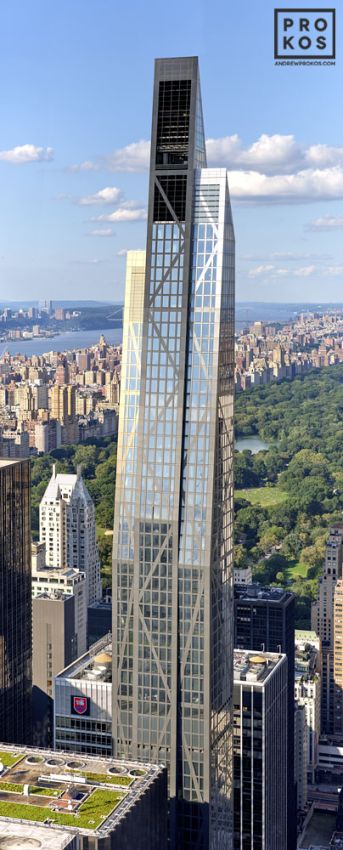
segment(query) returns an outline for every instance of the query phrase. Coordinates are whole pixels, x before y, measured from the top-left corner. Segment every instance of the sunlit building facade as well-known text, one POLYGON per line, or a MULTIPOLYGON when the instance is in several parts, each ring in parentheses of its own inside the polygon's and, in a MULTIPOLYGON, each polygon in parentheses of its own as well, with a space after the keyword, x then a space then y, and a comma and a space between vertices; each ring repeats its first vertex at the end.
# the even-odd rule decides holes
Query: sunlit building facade
POLYGON ((146 261, 142 253, 128 254, 114 533, 113 604, 113 742, 115 756, 167 763, 169 776, 171 842, 173 847, 226 850, 232 847, 232 659, 233 653, 232 546, 234 347, 234 238, 226 169, 207 169, 197 58, 157 60, 155 70, 146 261))
POLYGON ((79 466, 76 474, 58 474, 54 464, 51 478, 40 503, 39 514, 40 538, 41 543, 45 544, 46 556, 46 565, 57 569, 70 568, 77 569, 85 573, 87 590, 87 605, 101 599, 102 593, 99 552, 96 537, 95 506, 86 487, 79 466))
POLYGON ((317 600, 312 604, 311 619, 312 628, 320 638, 322 650, 321 714, 321 732, 325 735, 333 735, 337 728, 337 716, 335 720, 337 696, 335 692, 334 645, 334 606, 336 585, 342 577, 343 561, 343 523, 337 523, 331 527, 326 547, 325 561, 322 574, 318 582, 317 600))

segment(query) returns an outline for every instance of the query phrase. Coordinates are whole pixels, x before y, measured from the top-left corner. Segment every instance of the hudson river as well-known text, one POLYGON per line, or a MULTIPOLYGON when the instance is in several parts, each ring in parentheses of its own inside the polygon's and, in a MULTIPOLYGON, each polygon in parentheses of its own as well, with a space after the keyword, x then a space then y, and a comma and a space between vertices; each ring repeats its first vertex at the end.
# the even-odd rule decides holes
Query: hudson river
POLYGON ((96 344, 103 333, 108 343, 113 344, 121 344, 123 333, 122 328, 105 328, 107 329, 64 333, 51 338, 35 338, 31 340, 13 340, 4 342, 0 342, 0 356, 3 351, 7 351, 11 354, 21 353, 29 356, 36 355, 40 355, 47 352, 54 351, 62 352, 73 349, 86 348, 96 344))

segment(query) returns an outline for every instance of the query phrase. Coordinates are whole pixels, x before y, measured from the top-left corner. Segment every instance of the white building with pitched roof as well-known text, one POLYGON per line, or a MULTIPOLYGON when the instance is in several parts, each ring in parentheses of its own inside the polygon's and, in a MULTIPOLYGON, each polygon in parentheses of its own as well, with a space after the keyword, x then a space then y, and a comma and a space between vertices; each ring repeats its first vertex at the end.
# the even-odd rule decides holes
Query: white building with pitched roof
POLYGON ((102 598, 102 592, 99 554, 96 539, 95 507, 86 487, 81 474, 81 468, 78 468, 77 474, 57 474, 54 465, 52 476, 40 504, 40 541, 46 545, 46 565, 57 568, 63 568, 67 567, 77 569, 85 573, 87 585, 88 605, 102 598))

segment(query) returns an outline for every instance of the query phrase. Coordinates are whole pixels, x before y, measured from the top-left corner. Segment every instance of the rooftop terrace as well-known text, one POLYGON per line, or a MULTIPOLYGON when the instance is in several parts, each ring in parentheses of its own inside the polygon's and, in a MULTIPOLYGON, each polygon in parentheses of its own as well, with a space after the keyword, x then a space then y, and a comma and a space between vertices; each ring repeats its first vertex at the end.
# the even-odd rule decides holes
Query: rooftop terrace
POLYGON ((80 681, 103 682, 112 683, 112 649, 111 634, 107 634, 106 636, 98 641, 82 656, 73 662, 60 673, 57 678, 66 678, 80 681))
POLYGON ((249 652, 238 650, 234 650, 234 683, 238 682, 257 683, 264 684, 280 662, 285 659, 285 655, 275 653, 249 652))
POLYGON ((243 586, 240 585, 235 587, 235 599, 242 600, 267 600, 272 603, 277 603, 284 602, 293 598, 292 594, 288 591, 280 587, 265 587, 257 583, 249 585, 243 586))
MULTIPOLYGON (((11 747, 0 744, 0 838, 4 819, 28 822, 44 827, 73 830, 105 836, 115 828, 116 820, 120 819, 156 779, 163 769, 159 766, 84 756, 80 757, 58 751, 11 747)), ((45 843, 47 848, 64 846, 45 843)))

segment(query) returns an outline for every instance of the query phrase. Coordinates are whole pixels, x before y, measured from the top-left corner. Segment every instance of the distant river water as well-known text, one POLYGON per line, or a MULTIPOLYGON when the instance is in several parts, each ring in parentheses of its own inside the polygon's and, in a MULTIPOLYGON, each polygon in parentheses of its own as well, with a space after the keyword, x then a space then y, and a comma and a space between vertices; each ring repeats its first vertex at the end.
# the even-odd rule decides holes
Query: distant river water
POLYGON ((235 442, 235 449, 240 452, 246 450, 250 450, 254 454, 260 451, 269 449, 269 445, 257 436, 251 436, 249 437, 244 437, 238 438, 235 442))
MULTIPOLYGON (((109 344, 117 345, 121 343, 123 334, 122 328, 102 328, 104 329, 64 333, 51 338, 35 338, 31 340, 15 340, 0 343, 0 356, 3 351, 7 351, 12 355, 17 353, 29 356, 36 355, 41 355, 47 352, 55 351, 62 352, 75 349, 84 349, 96 344, 99 340, 101 335, 104 335, 109 344)), ((262 450, 269 450, 269 445, 257 436, 239 437, 234 444, 237 451, 249 450, 254 454, 262 450)))
POLYGON ((68 332, 56 336, 52 338, 35 338, 31 340, 15 340, 0 343, 0 353, 4 350, 8 351, 12 355, 17 353, 29 356, 43 354, 47 352, 56 351, 61 352, 74 349, 81 349, 89 347, 96 344, 99 340, 100 336, 103 334, 109 344, 117 345, 121 343, 123 334, 122 328, 104 328, 106 329, 68 332))

